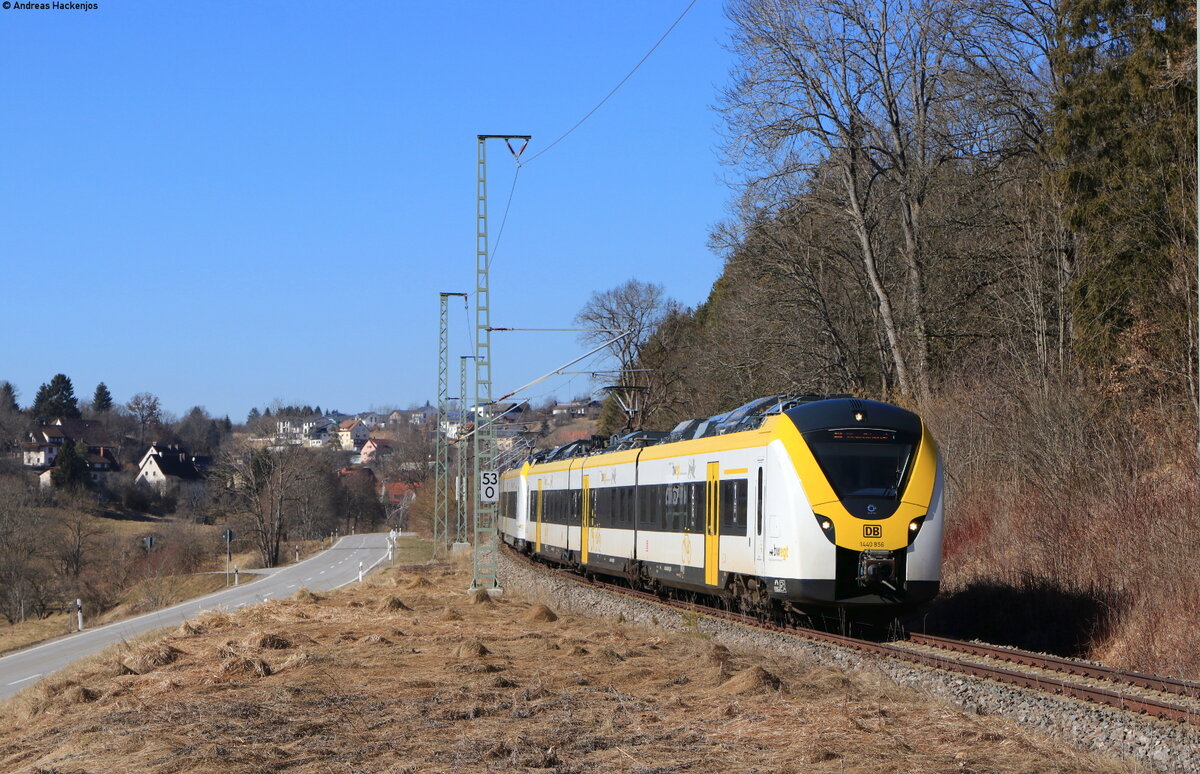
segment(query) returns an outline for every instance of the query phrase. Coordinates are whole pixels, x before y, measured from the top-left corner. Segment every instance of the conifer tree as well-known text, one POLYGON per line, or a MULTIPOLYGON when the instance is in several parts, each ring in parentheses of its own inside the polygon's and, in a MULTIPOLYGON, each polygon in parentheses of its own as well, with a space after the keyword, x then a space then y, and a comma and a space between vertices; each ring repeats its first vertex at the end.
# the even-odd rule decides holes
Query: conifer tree
POLYGON ((0 384, 0 410, 7 410, 13 412, 17 412, 20 410, 17 401, 17 397, 16 388, 8 381, 2 381, 0 384))
POLYGON ((66 443, 57 455, 51 473, 51 478, 56 487, 69 489, 85 486, 89 483, 88 469, 86 459, 87 449, 82 443, 76 444, 66 443))
POLYGON ((40 386, 30 411, 34 418, 43 422, 49 422, 61 418, 68 419, 79 418, 81 414, 70 378, 61 373, 55 375, 49 383, 40 386))
POLYGON ((1194 61, 1195 31, 1191 4, 1170 0, 1136 0, 1121 3, 1067 0, 1061 5, 1061 31, 1051 60, 1063 84, 1057 99, 1052 137, 1063 166, 1059 182, 1068 198, 1071 226, 1082 235, 1083 250, 1073 288, 1076 348, 1086 364, 1107 371, 1128 357, 1129 334, 1136 326, 1145 336, 1142 344, 1161 357, 1185 351, 1178 345, 1187 325, 1189 302, 1186 286, 1176 278, 1188 275, 1184 263, 1194 260, 1195 214, 1191 188, 1195 173, 1195 84, 1192 64, 1179 73, 1180 63, 1194 61))
POLYGON ((100 382, 96 387, 92 402, 92 410, 97 413, 105 413, 111 410, 113 406, 113 401, 111 393, 104 382, 100 382))

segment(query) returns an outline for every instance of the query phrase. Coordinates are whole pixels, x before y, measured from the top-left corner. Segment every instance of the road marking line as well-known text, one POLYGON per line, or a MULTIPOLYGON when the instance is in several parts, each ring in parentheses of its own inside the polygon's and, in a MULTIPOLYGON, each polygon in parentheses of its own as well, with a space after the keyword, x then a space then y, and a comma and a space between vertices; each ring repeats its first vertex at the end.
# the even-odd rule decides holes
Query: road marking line
POLYGON ((15 685, 32 680, 42 675, 42 673, 38 673, 27 677, 10 683, 7 685, 11 686, 15 685))
POLYGON ((323 570, 319 572, 318 575, 323 575, 327 571, 323 570))
POLYGON ((288 589, 295 588, 296 584, 291 584, 286 587, 288 589))

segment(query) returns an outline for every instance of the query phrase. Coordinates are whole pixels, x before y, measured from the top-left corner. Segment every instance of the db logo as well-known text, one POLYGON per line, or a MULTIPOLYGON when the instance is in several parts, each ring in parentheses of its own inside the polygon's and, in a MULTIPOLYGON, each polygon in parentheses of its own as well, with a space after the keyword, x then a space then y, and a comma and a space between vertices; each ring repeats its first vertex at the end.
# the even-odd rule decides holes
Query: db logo
POLYGON ((878 524, 868 524, 863 526, 863 538, 882 538, 882 526, 878 524))

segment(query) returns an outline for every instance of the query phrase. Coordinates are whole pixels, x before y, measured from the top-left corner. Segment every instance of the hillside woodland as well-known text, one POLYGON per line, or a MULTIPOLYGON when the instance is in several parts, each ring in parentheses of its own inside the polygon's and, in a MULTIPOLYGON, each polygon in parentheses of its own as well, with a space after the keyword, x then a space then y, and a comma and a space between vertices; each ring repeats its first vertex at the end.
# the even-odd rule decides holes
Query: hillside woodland
POLYGON ((653 397, 636 421, 648 429, 668 429, 683 418, 720 413, 758 396, 792 392, 843 392, 892 401, 920 411, 940 441, 950 484, 944 597, 919 624, 1097 658, 1139 669, 1200 676, 1200 649, 1192 633, 1200 580, 1185 570, 1187 549, 1200 529, 1197 489, 1195 24, 1189 3, 1142 1, 911 2, 734 0, 728 7, 738 64, 720 101, 728 158, 738 193, 734 214, 711 237, 726 264, 707 301, 692 311, 667 304, 639 353, 628 379, 653 397))

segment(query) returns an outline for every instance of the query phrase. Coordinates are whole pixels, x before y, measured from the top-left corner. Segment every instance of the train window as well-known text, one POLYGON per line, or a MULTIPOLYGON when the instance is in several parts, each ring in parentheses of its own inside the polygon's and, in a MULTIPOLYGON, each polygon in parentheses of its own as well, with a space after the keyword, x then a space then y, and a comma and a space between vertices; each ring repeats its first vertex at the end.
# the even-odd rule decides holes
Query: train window
POLYGON ((909 434, 893 430, 856 428, 811 431, 803 434, 820 467, 839 498, 858 497, 898 500, 905 484, 916 439, 909 434))
POLYGON ((639 515, 638 528, 651 531, 659 531, 663 530, 662 517, 662 487, 655 485, 649 485, 638 488, 642 499, 639 515))
POLYGON ((670 484, 663 487, 663 501, 666 530, 674 532, 691 531, 691 485, 685 484, 670 484))
POLYGON ((747 526, 747 481, 743 479, 720 481, 720 517, 722 534, 734 536, 745 536, 747 526))

